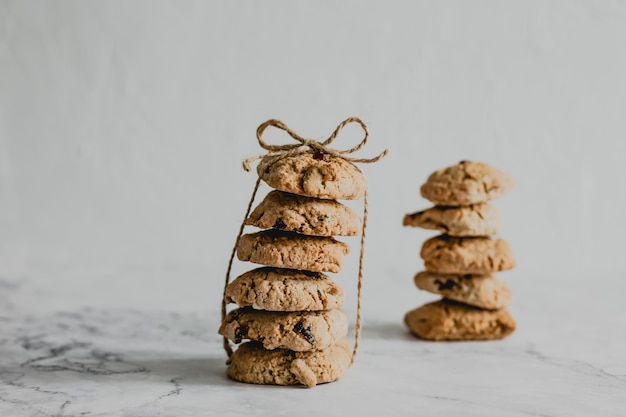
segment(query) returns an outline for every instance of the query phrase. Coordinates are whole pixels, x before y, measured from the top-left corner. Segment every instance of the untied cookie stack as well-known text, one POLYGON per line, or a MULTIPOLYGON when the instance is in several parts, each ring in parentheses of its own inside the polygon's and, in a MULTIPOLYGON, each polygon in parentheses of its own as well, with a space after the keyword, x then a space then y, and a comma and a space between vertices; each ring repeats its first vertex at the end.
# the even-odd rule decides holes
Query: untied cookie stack
POLYGON ((506 307, 511 300, 511 293, 506 283, 493 274, 497 272, 511 269, 516 265, 513 254, 506 240, 494 237, 501 230, 501 220, 497 210, 487 202, 501 196, 512 188, 514 182, 507 174, 485 163, 466 161, 434 172, 421 187, 421 195, 435 204, 432 208, 404 216, 403 225, 437 230, 443 233, 424 242, 420 255, 424 261, 425 271, 420 272, 413 278, 417 287, 442 296, 441 300, 432 302, 408 312, 405 316, 405 323, 414 334, 421 338, 429 340, 487 340, 504 338, 515 330, 516 324, 506 307))
POLYGON ((240 275, 225 288, 226 303, 235 303, 240 307, 227 314, 219 330, 220 334, 237 344, 245 340, 231 356, 227 372, 232 379, 246 383, 311 386, 340 379, 351 364, 352 349, 345 338, 348 331, 348 318, 341 308, 344 301, 344 293, 341 287, 324 273, 338 273, 342 269, 343 259, 350 249, 347 244, 336 240, 332 236, 353 236, 359 234, 362 226, 361 219, 349 208, 335 200, 342 199, 357 199, 363 197, 366 185, 364 176, 356 166, 340 158, 318 152, 287 156, 269 164, 260 163, 257 169, 260 178, 273 189, 245 220, 245 225, 255 226, 264 230, 240 236, 236 249, 238 259, 264 265, 240 275))

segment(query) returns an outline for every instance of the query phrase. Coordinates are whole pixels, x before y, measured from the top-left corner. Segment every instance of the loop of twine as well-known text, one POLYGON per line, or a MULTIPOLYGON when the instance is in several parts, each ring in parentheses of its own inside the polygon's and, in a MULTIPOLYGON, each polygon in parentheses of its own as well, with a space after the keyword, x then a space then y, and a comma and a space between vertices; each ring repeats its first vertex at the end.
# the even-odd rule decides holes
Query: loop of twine
POLYGON ((329 137, 325 140, 321 142, 311 139, 305 139, 292 130, 282 121, 275 119, 271 119, 261 124, 257 129, 256 136, 260 146, 268 151, 266 154, 255 155, 244 160, 242 163, 244 170, 251 171, 251 163, 257 160, 262 159, 259 165, 260 172, 266 167, 283 158, 306 153, 314 153, 318 152, 340 158, 352 163, 371 163, 376 162, 388 154, 388 148, 374 158, 353 158, 346 156, 359 150, 365 145, 369 136, 369 132, 367 127, 361 119, 357 117, 350 117, 341 122, 329 137), (358 123, 364 132, 364 138, 355 146, 349 149, 343 150, 337 150, 328 147, 336 138, 341 130, 350 123, 358 123), (273 145, 266 143, 262 136, 264 132, 269 127, 273 127, 284 131, 299 143, 282 145, 273 145))
MULTIPOLYGON (((246 210, 246 213, 242 222, 240 228, 230 255, 225 281, 221 305, 221 322, 223 323, 226 316, 226 299, 225 297, 226 289, 230 281, 230 276, 233 262, 238 244, 241 236, 242 236, 245 225, 245 221, 249 215, 257 192, 261 181, 261 177, 258 177, 246 210)), ((226 337, 223 337, 223 345, 229 359, 232 355, 233 351, 229 341, 226 337)))
MULTIPOLYGON (((259 155, 248 158, 243 161, 243 168, 247 171, 251 170, 250 164, 257 160, 262 159, 259 165, 259 173, 264 168, 285 157, 301 154, 321 152, 350 162, 356 167, 355 163, 371 163, 376 162, 387 155, 388 148, 375 157, 371 158, 352 158, 344 155, 358 151, 366 144, 369 134, 367 127, 363 121, 355 116, 342 121, 330 136, 322 142, 303 138, 278 119, 270 119, 259 126, 256 133, 257 139, 261 147, 267 150, 266 154, 259 155), (327 147, 336 139, 339 132, 349 123, 358 123, 364 131, 364 138, 355 146, 346 150, 335 150, 327 147), (266 128, 271 126, 287 132, 299 144, 273 145, 267 143, 263 140, 262 135, 266 128)), ((355 329, 355 340, 350 364, 354 363, 358 350, 362 324, 362 315, 361 310, 363 270, 364 252, 368 211, 368 193, 366 188, 364 195, 364 203, 357 282, 357 305, 355 329)), ((249 215, 261 181, 260 175, 256 182, 231 253, 226 274, 221 309, 221 318, 223 323, 226 315, 226 304, 225 293, 230 280, 232 265, 239 241, 243 233, 245 222, 249 215)), ((233 351, 228 339, 223 336, 223 345, 230 362, 233 351)))

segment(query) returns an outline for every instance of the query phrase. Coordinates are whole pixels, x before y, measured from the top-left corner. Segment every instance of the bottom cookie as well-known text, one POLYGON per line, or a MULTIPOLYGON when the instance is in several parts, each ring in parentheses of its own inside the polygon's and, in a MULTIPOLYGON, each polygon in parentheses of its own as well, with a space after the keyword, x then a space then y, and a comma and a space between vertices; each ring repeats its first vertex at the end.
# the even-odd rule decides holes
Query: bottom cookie
POLYGON ((352 353, 349 343, 345 339, 332 346, 322 350, 302 352, 296 352, 284 349, 265 350, 258 342, 247 342, 240 345, 230 358, 230 364, 227 370, 228 376, 234 380, 241 382, 257 384, 286 385, 296 385, 300 384, 312 387, 320 383, 332 382, 342 377, 350 366, 352 353))
POLYGON ((516 323, 508 311, 504 310, 489 311, 465 305, 452 301, 443 299, 439 301, 426 304, 407 313, 404 319, 406 324, 413 333, 423 339, 440 341, 469 340, 490 340, 501 339, 513 333, 516 327, 516 323))

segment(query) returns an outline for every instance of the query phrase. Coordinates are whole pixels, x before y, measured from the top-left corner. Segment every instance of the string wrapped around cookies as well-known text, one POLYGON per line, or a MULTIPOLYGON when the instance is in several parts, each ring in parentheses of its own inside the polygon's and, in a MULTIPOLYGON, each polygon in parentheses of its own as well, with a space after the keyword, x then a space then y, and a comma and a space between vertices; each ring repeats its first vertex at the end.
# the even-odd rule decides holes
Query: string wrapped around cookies
POLYGON ((270 119, 257 128, 256 135, 259 145, 268 152, 243 160, 243 168, 250 172, 252 163, 258 160, 257 171, 258 176, 229 260, 222 302, 222 321, 219 332, 223 337, 224 348, 229 358, 227 371, 228 377, 241 382, 262 384, 313 386, 340 379, 354 361, 359 347, 361 327, 361 299, 364 250, 368 210, 367 182, 363 173, 355 163, 374 163, 387 155, 388 149, 373 158, 352 158, 351 154, 363 148, 369 136, 367 126, 359 118, 353 117, 342 121, 329 137, 321 142, 301 137, 280 120, 270 119), (333 238, 337 236, 356 236, 361 233, 357 282, 357 300, 354 347, 346 339, 350 320, 341 308, 346 298, 343 289, 325 273, 340 273, 346 255, 351 251, 349 245, 333 238), (355 122, 363 129, 364 137, 356 146, 345 150, 329 148, 344 126, 355 122), (267 144, 262 135, 270 127, 285 131, 297 143, 280 145, 267 144), (241 260, 262 265, 230 281, 235 254, 241 260), (363 218, 337 200, 354 200, 363 198, 363 218), (272 189, 258 206, 251 209, 262 180, 272 189), (244 234, 245 225, 262 229, 255 233, 244 234), (239 307, 227 313, 227 303, 235 303, 239 307), (240 344, 236 351, 232 350, 231 343, 240 344))

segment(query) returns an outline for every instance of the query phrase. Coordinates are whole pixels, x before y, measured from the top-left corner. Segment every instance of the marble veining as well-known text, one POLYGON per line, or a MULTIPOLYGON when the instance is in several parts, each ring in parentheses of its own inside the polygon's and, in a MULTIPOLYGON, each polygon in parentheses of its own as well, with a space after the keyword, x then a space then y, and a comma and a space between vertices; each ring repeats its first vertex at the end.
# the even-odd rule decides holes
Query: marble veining
POLYGON ((616 280, 614 291, 607 292, 606 304, 599 304, 592 315, 574 312, 561 318, 562 326, 547 326, 544 321, 561 309, 575 308, 585 295, 584 286, 578 289, 580 296, 568 296, 569 307, 546 302, 523 293, 516 311, 520 327, 512 337, 499 342, 437 343, 419 341, 409 334, 396 313, 368 312, 358 359, 342 380, 314 388, 255 386, 233 382, 225 376, 225 356, 216 330, 219 321, 216 309, 197 312, 181 312, 150 309, 88 308, 75 306, 61 309, 50 308, 48 314, 11 300, 32 290, 31 286, 3 283, 0 312, 0 416, 234 416, 257 415, 340 416, 362 413, 368 415, 557 416, 623 416, 626 405, 625 315, 617 315, 611 296, 617 301, 619 284, 616 280))

